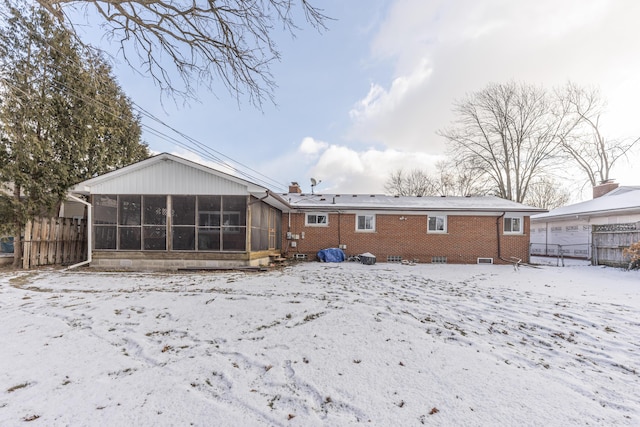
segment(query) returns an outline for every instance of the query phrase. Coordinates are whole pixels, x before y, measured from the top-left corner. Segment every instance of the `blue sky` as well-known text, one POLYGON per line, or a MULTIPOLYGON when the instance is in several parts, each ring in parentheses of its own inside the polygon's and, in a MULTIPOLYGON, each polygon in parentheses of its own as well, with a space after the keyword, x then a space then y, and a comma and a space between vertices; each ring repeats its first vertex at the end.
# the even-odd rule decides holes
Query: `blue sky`
MULTIPOLYGON (((267 176, 285 188, 290 181, 298 181, 307 192, 311 176, 321 180, 317 192, 347 193, 351 192, 382 193, 389 173, 400 168, 433 170, 434 163, 445 155, 445 143, 435 132, 447 126, 453 118, 450 110, 454 101, 493 82, 521 81, 553 88, 571 80, 582 85, 598 85, 609 102, 608 111, 603 120, 606 135, 616 139, 640 134, 637 105, 640 91, 640 2, 632 0, 540 0, 535 2, 506 0, 325 0, 314 2, 334 19, 323 34, 304 24, 293 39, 288 33, 273 34, 282 54, 281 62, 274 62, 271 69, 278 86, 274 93, 277 106, 266 103, 261 112, 242 98, 240 104, 221 86, 215 94, 202 90, 199 101, 184 105, 165 98, 161 106, 159 89, 149 80, 132 72, 121 60, 113 65, 122 87, 133 101, 176 129, 219 152, 267 176)), ((611 175, 624 185, 640 184, 638 153, 626 164, 618 166, 611 175)), ((207 162, 177 146, 146 132, 144 138, 154 152, 170 152, 202 162, 207 162)), ((580 180, 566 179, 562 182, 578 194, 582 188, 580 180)), ((145 119, 146 124, 161 130, 160 126, 145 119)), ((99 45, 107 49, 111 48, 104 39, 99 45)), ((89 28, 92 38, 98 30, 89 28)))

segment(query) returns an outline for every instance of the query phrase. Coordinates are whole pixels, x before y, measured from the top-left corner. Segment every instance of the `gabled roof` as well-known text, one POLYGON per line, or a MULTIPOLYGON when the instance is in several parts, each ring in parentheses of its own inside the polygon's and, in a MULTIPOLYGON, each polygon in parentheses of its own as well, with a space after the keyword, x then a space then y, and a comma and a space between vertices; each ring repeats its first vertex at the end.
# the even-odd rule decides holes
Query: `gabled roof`
POLYGON ((87 180, 80 183, 75 186, 72 191, 81 193, 87 189, 109 181, 117 179, 125 175, 129 175, 161 163, 162 162, 171 161, 203 172, 207 174, 218 176, 232 182, 240 184, 249 188, 262 189, 266 188, 251 182, 209 167, 183 158, 169 153, 161 153, 138 162, 87 180))
POLYGON ((73 187, 70 192, 80 194, 183 194, 191 195, 206 194, 249 194, 261 199, 281 209, 287 205, 278 195, 271 192, 268 188, 226 173, 168 153, 162 153, 136 163, 90 179, 80 183, 73 187))
POLYGON ((619 188, 598 198, 554 209, 546 213, 532 216, 533 221, 556 219, 560 219, 579 216, 602 216, 635 213, 640 213, 640 188, 636 187, 619 187, 619 188))
POLYGON ((407 212, 414 211, 436 211, 453 212, 457 211, 472 212, 509 212, 527 214, 546 212, 546 210, 525 205, 493 196, 467 197, 450 196, 442 197, 422 197, 392 196, 377 194, 310 194, 288 193, 281 196, 295 209, 312 210, 367 210, 407 212))

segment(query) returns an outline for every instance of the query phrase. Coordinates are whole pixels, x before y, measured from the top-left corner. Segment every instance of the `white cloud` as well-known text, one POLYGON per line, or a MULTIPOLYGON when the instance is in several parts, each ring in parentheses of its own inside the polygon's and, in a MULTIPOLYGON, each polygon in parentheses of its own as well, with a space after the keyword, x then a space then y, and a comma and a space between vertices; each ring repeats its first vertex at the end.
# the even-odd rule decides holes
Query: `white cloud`
POLYGON ((452 104, 469 92, 480 90, 491 82, 505 82, 513 80, 542 85, 550 90, 571 80, 579 84, 599 86, 609 102, 608 114, 602 118, 605 129, 613 138, 640 135, 640 123, 637 119, 637 99, 640 94, 640 57, 637 46, 637 22, 640 18, 640 1, 583 0, 520 2, 493 0, 478 2, 474 0, 451 1, 395 0, 371 45, 371 53, 374 58, 394 63, 394 76, 388 81, 375 81, 350 112, 352 124, 348 137, 356 141, 375 142, 390 151, 420 152, 437 155, 446 153, 445 141, 436 132, 447 126, 453 118, 451 111, 452 104))
POLYGON ((305 137, 301 143, 298 149, 300 153, 311 156, 315 156, 325 149, 330 145, 325 142, 317 140, 311 137, 305 137))
POLYGON ((331 145, 322 154, 315 165, 310 170, 311 175, 322 180, 322 185, 317 188, 316 192, 343 193, 383 193, 385 184, 390 173, 399 169, 409 170, 414 169, 433 170, 436 162, 443 158, 420 152, 406 152, 390 149, 382 151, 371 148, 364 151, 357 151, 345 146, 331 145))

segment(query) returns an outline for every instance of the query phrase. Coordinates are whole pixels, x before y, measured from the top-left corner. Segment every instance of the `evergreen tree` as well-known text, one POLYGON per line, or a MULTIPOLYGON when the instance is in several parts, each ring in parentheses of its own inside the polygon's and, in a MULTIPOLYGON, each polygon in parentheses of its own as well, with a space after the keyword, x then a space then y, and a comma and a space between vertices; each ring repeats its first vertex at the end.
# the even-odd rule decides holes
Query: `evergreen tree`
POLYGON ((0 191, 0 222, 14 233, 16 266, 21 260, 20 232, 29 218, 54 211, 64 198, 69 187, 80 181, 142 159, 148 156, 147 147, 140 142, 141 131, 139 118, 133 113, 130 102, 114 79, 109 66, 99 55, 83 50, 70 33, 41 9, 22 7, 9 7, 11 16, 0 32, 0 183, 6 191, 0 191))

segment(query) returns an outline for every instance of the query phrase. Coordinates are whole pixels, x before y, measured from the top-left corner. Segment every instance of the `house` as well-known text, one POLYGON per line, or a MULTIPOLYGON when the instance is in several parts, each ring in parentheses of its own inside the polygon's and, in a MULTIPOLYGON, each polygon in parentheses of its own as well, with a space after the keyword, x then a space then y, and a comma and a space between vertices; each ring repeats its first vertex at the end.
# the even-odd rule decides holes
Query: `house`
POLYGON ((134 164, 80 183, 72 189, 72 194, 84 197, 91 206, 89 213, 88 245, 91 249, 86 263, 102 268, 161 269, 200 269, 266 265, 274 258, 316 259, 317 252, 328 247, 340 247, 348 254, 373 253, 381 261, 415 260, 432 263, 501 263, 528 260, 529 236, 529 215, 545 211, 494 197, 400 197, 358 194, 340 195, 303 194, 297 184, 290 186, 289 193, 277 194, 265 187, 167 153, 163 153, 134 164))
POLYGON ((282 195, 291 208, 283 214, 283 254, 288 257, 313 259, 320 249, 331 247, 341 247, 349 256, 368 252, 374 254, 379 261, 415 260, 427 263, 503 263, 518 260, 529 262, 529 216, 546 211, 491 196, 473 197, 399 197, 376 194, 303 194, 296 183, 292 183, 287 194, 282 195))
POLYGON ((628 186, 619 186, 616 182, 608 181, 593 188, 593 200, 578 203, 554 209, 546 213, 538 214, 531 217, 531 255, 545 255, 556 256, 560 255, 577 258, 588 259, 594 259, 594 229, 596 234, 602 232, 627 232, 636 230, 640 231, 640 187, 628 186))
POLYGON ((92 208, 89 220, 88 242, 91 249, 88 264, 104 268, 167 269, 254 266, 269 263, 269 258, 280 254, 281 214, 288 206, 283 199, 264 187, 245 180, 167 153, 163 153, 109 173, 85 181, 72 188, 72 194, 86 196, 92 208))

